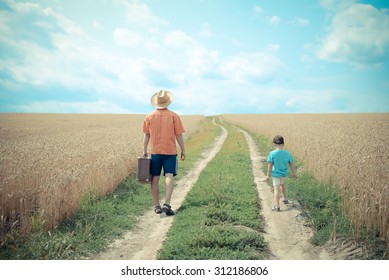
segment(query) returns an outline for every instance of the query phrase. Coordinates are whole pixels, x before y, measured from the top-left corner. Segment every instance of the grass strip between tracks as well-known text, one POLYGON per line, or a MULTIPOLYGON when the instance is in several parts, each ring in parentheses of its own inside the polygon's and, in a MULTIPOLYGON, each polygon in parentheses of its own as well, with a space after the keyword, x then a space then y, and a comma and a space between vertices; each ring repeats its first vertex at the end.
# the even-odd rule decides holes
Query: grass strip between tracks
POLYGON ((182 205, 177 211, 177 215, 165 241, 157 257, 161 259, 240 259, 244 260, 268 258, 268 250, 262 234, 263 227, 259 213, 260 207, 251 169, 249 150, 244 136, 234 128, 228 127, 229 135, 220 151, 201 173, 199 179, 188 194, 182 205))

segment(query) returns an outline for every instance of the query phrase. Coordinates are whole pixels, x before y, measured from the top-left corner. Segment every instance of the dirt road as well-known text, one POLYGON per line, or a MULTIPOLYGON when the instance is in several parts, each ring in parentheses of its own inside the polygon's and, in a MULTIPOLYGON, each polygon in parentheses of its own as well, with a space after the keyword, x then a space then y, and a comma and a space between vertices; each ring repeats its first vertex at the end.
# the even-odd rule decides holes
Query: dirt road
MULTIPOLYGON (((253 140, 247 132, 240 130, 244 135, 249 146, 254 178, 262 205, 262 215, 265 219, 266 227, 265 239, 269 244, 272 255, 272 259, 291 259, 296 260, 311 259, 315 260, 320 259, 330 259, 329 255, 324 251, 317 249, 307 241, 312 234, 312 230, 308 227, 304 226, 304 222, 301 217, 301 209, 296 202, 287 206, 283 206, 282 212, 272 212, 271 207, 273 203, 273 197, 270 188, 267 183, 263 182, 265 176, 262 171, 261 164, 261 158, 253 140)), ((127 233, 124 237, 113 242, 106 251, 95 257, 95 259, 112 260, 151 260, 156 258, 156 253, 161 247, 165 237, 173 221, 174 217, 167 217, 163 215, 156 215, 153 211, 149 211, 138 219, 138 226, 132 231, 127 233)), ((200 160, 188 174, 176 183, 171 203, 175 209, 180 207, 187 193, 196 182, 201 172, 214 157, 221 148, 228 135, 227 130, 221 125, 222 131, 222 135, 215 139, 210 149, 205 152, 200 160)))

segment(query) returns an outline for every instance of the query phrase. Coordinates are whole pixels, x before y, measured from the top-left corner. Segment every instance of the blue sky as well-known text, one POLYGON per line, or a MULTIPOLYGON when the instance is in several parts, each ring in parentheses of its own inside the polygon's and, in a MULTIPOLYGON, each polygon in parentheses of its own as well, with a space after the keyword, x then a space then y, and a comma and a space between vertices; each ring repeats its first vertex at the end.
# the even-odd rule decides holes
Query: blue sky
POLYGON ((273 1, 263 0, 167 0, 162 1, 104 0, 53 0, 31 1, 0 0, 0 112, 91 113, 147 113, 153 109, 150 104, 151 95, 161 89, 169 89, 175 96, 170 108, 181 114, 215 115, 225 113, 328 113, 389 112, 389 1, 319 0, 273 1))

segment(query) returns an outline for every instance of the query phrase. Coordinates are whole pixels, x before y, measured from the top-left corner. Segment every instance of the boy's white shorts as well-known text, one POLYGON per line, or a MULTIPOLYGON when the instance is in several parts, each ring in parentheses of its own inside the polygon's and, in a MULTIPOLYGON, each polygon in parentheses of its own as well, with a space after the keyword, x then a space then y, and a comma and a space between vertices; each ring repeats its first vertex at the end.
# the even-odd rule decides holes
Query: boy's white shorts
POLYGON ((272 178, 273 182, 273 186, 277 186, 282 185, 284 184, 285 178, 281 177, 277 178, 272 177, 274 178, 272 178))

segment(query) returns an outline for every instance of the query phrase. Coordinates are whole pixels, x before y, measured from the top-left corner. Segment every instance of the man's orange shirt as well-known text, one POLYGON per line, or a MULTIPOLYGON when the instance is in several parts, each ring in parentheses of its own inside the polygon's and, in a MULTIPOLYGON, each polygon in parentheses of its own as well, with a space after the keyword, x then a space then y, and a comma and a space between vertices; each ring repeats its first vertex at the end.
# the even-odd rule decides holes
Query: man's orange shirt
POLYGON ((151 151, 152 154, 158 154, 173 155, 177 154, 176 143, 176 136, 181 134, 185 132, 183 125, 179 116, 175 113, 167 109, 157 109, 146 116, 146 117, 143 123, 143 132, 150 135, 151 151))

